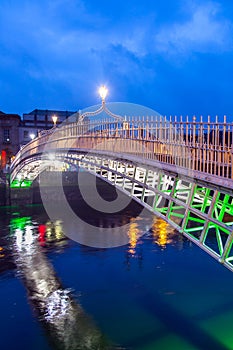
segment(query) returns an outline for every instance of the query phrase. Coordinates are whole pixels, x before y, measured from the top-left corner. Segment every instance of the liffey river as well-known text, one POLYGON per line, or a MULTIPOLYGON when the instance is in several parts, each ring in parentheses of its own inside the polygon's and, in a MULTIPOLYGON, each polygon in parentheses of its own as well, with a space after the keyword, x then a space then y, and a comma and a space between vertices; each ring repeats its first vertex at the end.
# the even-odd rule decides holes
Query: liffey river
MULTIPOLYGON (((131 202, 126 209, 113 214, 95 213, 87 211, 80 195, 78 193, 72 204, 76 212, 90 220, 94 226, 126 229, 129 240, 128 244, 110 248, 97 248, 85 245, 68 238, 61 219, 51 220, 44 209, 42 204, 6 207, 0 207, 0 342, 2 350, 103 349, 138 349, 142 350, 167 349, 183 350, 196 349, 215 350, 233 349, 233 334, 232 330, 233 318, 233 274, 199 248, 176 232, 165 222, 155 217, 149 223, 147 217, 137 215, 141 210, 138 204, 131 202)), ((84 228, 77 226, 72 228, 76 232, 84 228)))

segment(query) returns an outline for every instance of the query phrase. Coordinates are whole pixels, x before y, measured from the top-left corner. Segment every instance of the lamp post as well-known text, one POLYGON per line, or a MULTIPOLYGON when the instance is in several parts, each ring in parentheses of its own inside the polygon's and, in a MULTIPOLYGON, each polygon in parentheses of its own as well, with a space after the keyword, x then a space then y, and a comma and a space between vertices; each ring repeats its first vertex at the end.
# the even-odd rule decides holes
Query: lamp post
POLYGON ((29 135, 31 139, 32 141, 35 137, 35 135, 36 134, 32 133, 29 135))
POLYGON ((54 127, 55 129, 57 121, 58 117, 55 115, 52 116, 52 120, 54 124, 53 128, 54 127))
POLYGON ((106 107, 105 100, 108 93, 108 90, 105 85, 102 85, 98 90, 98 92, 102 100, 102 105, 97 110, 93 111, 84 112, 83 114, 80 113, 78 121, 78 124, 82 124, 84 120, 84 118, 89 117, 93 117, 99 114, 104 111, 108 115, 116 120, 121 122, 125 120, 124 119, 122 116, 114 114, 106 107))
POLYGON ((99 89, 98 91, 100 96, 102 100, 102 105, 106 104, 105 103, 105 99, 108 93, 108 90, 103 84, 99 89))

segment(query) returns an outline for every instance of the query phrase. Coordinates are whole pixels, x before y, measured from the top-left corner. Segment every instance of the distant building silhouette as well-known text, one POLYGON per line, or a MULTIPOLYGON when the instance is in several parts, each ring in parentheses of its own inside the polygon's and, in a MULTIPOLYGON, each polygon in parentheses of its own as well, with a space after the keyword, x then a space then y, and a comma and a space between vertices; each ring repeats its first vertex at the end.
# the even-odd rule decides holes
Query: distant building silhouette
POLYGON ((7 166, 11 161, 13 156, 19 151, 20 147, 26 144, 32 140, 32 138, 37 136, 40 131, 52 128, 54 125, 52 118, 52 116, 56 115, 57 119, 56 125, 66 122, 74 122, 78 120, 79 116, 78 112, 69 111, 51 110, 36 109, 28 113, 24 113, 22 118, 17 114, 10 114, 0 111, 0 170, 6 170, 7 166))
POLYGON ((1 165, 1 169, 5 168, 6 166, 10 161, 11 157, 17 153, 19 149, 19 127, 21 120, 20 116, 17 114, 10 114, 2 112, 0 112, 0 149, 1 165))
POLYGON ((52 118, 55 114, 57 118, 56 124, 58 125, 66 121, 70 116, 75 114, 75 112, 71 111, 50 110, 36 109, 28 113, 24 113, 23 116, 20 127, 19 134, 20 145, 23 145, 31 141, 30 135, 37 136, 39 131, 49 129, 53 127, 53 122, 52 118))

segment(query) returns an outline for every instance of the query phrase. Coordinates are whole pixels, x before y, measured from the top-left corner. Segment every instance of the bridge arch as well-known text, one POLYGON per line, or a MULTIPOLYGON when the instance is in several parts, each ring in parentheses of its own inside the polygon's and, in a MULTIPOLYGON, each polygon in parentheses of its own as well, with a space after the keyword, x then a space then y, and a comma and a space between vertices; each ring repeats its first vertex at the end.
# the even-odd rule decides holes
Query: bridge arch
POLYGON ((67 162, 88 171, 110 183, 157 215, 162 218, 228 268, 233 270, 233 180, 233 150, 226 135, 232 132, 232 125, 214 123, 192 120, 180 121, 163 118, 157 116, 153 118, 129 118, 129 130, 125 130, 123 123, 119 124, 106 119, 101 122, 98 131, 94 127, 96 122, 87 121, 71 123, 49 131, 25 146, 17 155, 11 167, 11 181, 15 180, 19 174, 23 177, 27 168, 32 177, 40 172, 41 164, 53 161, 50 156, 62 163, 67 162), (207 137, 213 129, 215 140, 210 142, 207 137), (220 145, 218 143, 220 131, 224 134, 220 145), (145 132, 142 136, 139 132, 141 126, 145 132), (38 168, 35 172, 31 170, 33 166, 38 168), (207 130, 208 134, 203 133, 207 130))

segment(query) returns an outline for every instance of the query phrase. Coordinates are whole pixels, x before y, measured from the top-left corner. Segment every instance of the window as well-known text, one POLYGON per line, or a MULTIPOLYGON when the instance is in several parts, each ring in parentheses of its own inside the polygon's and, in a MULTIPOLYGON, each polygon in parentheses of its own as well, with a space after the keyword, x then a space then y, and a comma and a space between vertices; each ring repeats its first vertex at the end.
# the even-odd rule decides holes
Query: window
POLYGON ((38 114, 37 117, 37 121, 43 121, 43 123, 46 119, 46 116, 44 115, 42 115, 38 114))
POLYGON ((25 130, 23 136, 24 138, 25 139, 29 138, 29 131, 26 130, 26 132, 25 130))
POLYGON ((25 122, 25 125, 28 126, 34 126, 36 124, 33 122, 25 122))
POLYGON ((10 141, 10 130, 8 129, 4 129, 3 132, 3 142, 5 143, 9 143, 10 141))
POLYGON ((26 121, 34 121, 35 119, 34 115, 26 114, 23 115, 23 120, 26 121))

